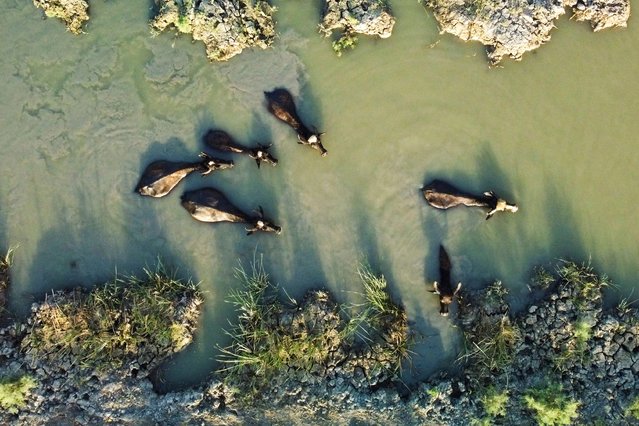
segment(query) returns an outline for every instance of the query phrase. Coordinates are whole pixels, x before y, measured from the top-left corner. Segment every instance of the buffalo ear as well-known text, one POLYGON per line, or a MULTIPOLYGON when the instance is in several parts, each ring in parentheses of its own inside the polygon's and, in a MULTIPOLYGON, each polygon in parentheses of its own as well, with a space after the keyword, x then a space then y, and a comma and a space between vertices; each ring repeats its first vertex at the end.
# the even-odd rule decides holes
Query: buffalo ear
POLYGON ((434 289, 431 291, 437 294, 440 294, 439 287, 439 283, 436 281, 434 281, 433 284, 434 289))
POLYGON ((455 295, 461 290, 462 284, 463 283, 459 282, 456 289, 455 288, 454 295, 455 295))

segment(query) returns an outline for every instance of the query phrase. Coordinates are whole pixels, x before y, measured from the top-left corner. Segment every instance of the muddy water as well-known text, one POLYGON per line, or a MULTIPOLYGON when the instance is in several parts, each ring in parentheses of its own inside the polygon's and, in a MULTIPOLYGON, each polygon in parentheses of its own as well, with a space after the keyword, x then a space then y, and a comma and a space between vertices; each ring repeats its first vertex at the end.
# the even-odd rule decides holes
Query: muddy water
POLYGON ((245 265, 259 252, 274 281, 296 298, 309 288, 326 284, 341 301, 358 301, 357 265, 365 259, 388 278, 393 295, 405 305, 419 337, 409 377, 423 377, 451 363, 460 347, 458 331, 437 313, 438 305, 424 281, 437 279, 437 247, 443 242, 452 257, 454 277, 475 288, 499 279, 507 285, 516 306, 526 300, 529 268, 565 257, 588 261, 608 273, 619 288, 611 291, 610 299, 631 295, 636 282, 639 230, 632 200, 639 198, 639 84, 635 72, 639 67, 639 31, 631 19, 630 29, 592 34, 587 25, 561 20, 551 42, 519 63, 506 62, 504 69, 487 69, 482 47, 439 35, 434 21, 417 2, 394 2, 398 21, 393 37, 385 41, 364 40, 358 48, 337 59, 326 40, 318 37, 316 2, 277 2, 280 37, 275 49, 246 53, 223 65, 207 63, 202 45, 167 33, 151 39, 147 25, 150 9, 142 2, 93 2, 87 34, 74 38, 56 20, 44 20, 30 3, 6 0, 0 6, 0 109, 2 184, 0 188, 0 246, 18 245, 13 272, 12 308, 25 315, 33 295, 52 289, 103 282, 117 273, 137 273, 159 257, 200 282, 208 294, 198 341, 167 368, 168 387, 196 383, 216 367, 217 346, 229 342, 222 331, 234 314, 224 299, 239 283, 231 276, 239 258, 245 265), (163 200, 143 199, 132 192, 141 172, 153 159, 191 160, 203 147, 199 138, 210 127, 223 128, 244 142, 272 141, 281 166, 259 170, 249 159, 237 158, 235 169, 203 178, 194 176, 163 200), (206 185, 216 186, 245 211, 260 206, 285 229, 281 235, 245 236, 241 225, 208 225, 194 222, 178 203, 181 192, 206 185), (486 222, 481 211, 462 209, 442 212, 429 208, 420 197, 419 186, 435 177, 448 179, 474 192, 492 189, 521 205, 518 214, 503 213, 486 222), (296 144, 292 131, 266 114, 261 91, 284 85, 299 97, 301 115, 324 132, 328 157, 296 144))

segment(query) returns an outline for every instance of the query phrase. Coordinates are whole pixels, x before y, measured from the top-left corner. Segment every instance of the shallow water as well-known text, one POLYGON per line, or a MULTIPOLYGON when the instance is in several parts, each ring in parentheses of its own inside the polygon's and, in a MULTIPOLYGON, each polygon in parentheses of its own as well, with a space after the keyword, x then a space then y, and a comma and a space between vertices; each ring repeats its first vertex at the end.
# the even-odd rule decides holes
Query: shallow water
POLYGON ((619 286, 608 294, 610 300, 631 295, 636 282, 639 229, 631 200, 639 198, 639 133, 638 30, 631 18, 628 29, 592 33, 587 25, 560 19, 551 41, 520 63, 506 61, 502 69, 488 69, 482 46, 439 35, 434 19, 416 2, 393 2, 398 23, 390 40, 366 40, 338 60, 317 32, 318 2, 277 2, 280 37, 272 50, 247 52, 223 64, 207 63, 202 45, 166 32, 152 39, 148 32, 149 5, 138 2, 93 2, 87 34, 73 37, 57 20, 46 19, 29 3, 7 0, 0 5, 1 71, 2 184, 0 188, 0 247, 18 246, 13 271, 12 306, 25 315, 34 296, 52 289, 105 282, 116 272, 137 274, 159 258, 202 283, 207 299, 198 339, 167 368, 167 387, 197 383, 216 366, 217 346, 229 343, 223 331, 234 314, 224 299, 238 284, 232 269, 263 252, 265 266, 273 279, 293 297, 301 297, 308 288, 326 285, 342 301, 358 301, 357 265, 364 260, 388 278, 393 295, 404 304, 419 338, 409 378, 421 378, 450 365, 461 346, 457 328, 438 314, 438 303, 426 282, 437 278, 437 249, 442 242, 452 257, 453 276, 472 289, 501 279, 510 290, 515 307, 527 301, 530 268, 538 264, 553 264, 557 258, 589 259, 619 286), (154 159, 192 160, 203 147, 200 138, 210 126, 225 129, 242 142, 272 141, 280 166, 258 170, 250 159, 236 158, 236 168, 202 178, 194 175, 165 199, 147 199, 132 193, 142 170, 154 159), (241 225, 207 225, 193 221, 178 203, 181 192, 207 185, 221 189, 240 207, 249 211, 258 205, 284 229, 282 235, 245 236, 241 225), (474 193, 492 189, 521 207, 517 214, 501 213, 486 223, 481 211, 462 208, 443 212, 428 207, 420 195, 419 187, 435 177, 448 179, 474 193), (262 91, 285 86, 298 97, 301 116, 324 132, 328 157, 298 145, 292 131, 265 112, 262 91))

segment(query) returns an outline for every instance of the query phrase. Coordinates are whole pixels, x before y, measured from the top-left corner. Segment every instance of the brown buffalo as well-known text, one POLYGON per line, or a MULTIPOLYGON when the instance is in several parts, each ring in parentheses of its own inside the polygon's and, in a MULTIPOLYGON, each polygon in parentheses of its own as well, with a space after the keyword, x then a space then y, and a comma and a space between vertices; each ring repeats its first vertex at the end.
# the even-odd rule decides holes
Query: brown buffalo
POLYGON ((207 175, 213 171, 227 169, 233 167, 233 162, 214 158, 204 153, 200 153, 201 161, 197 162, 175 162, 162 160, 151 163, 144 171, 136 188, 137 192, 144 196, 161 197, 165 196, 175 187, 188 175, 193 172, 198 171, 203 175, 207 175))
POLYGON ((485 219, 491 218, 497 212, 506 211, 515 212, 519 209, 517 205, 508 203, 503 199, 497 196, 493 191, 485 192, 482 195, 478 196, 462 191, 450 184, 439 180, 434 180, 422 189, 423 196, 430 205, 439 209, 446 209, 462 205, 470 207, 481 207, 489 210, 485 219))
POLYGON ((242 223, 246 223, 250 225, 246 230, 248 236, 257 231, 281 233, 281 228, 264 218, 263 212, 260 205, 255 216, 246 214, 230 202, 223 193, 213 188, 203 188, 197 190, 185 192, 181 198, 181 204, 191 215, 195 219, 199 221, 213 223, 223 222, 242 223))

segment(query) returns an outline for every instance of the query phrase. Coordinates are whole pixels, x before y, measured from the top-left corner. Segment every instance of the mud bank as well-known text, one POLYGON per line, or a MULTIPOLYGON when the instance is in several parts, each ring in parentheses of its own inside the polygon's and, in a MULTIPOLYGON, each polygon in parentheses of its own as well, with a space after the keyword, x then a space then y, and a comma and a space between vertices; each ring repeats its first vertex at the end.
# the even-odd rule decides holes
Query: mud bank
POLYGON ((625 27, 630 14, 630 0, 571 0, 533 1, 517 0, 513 1, 455 0, 427 0, 423 3, 432 11, 440 27, 441 33, 449 33, 467 41, 478 41, 485 45, 490 65, 497 65, 505 55, 516 60, 521 60, 525 52, 536 49, 549 40, 557 19, 566 13, 566 7, 573 11, 572 19, 579 21, 590 21, 594 31, 612 27, 625 27))
MULTIPOLYGON (((347 351, 340 341, 352 321, 344 321, 330 295, 324 291, 310 292, 301 304, 285 309, 271 299, 260 299, 268 309, 267 321, 256 320, 255 311, 241 313, 238 325, 246 331, 251 324, 264 335, 294 336, 287 344, 298 342, 328 349, 324 354, 308 352, 305 360, 288 356, 280 367, 265 374, 258 364, 250 361, 232 375, 223 372, 207 380, 202 386, 186 391, 157 395, 148 377, 148 351, 141 350, 119 368, 89 369, 74 362, 72 352, 66 362, 52 362, 47 356, 35 358, 25 351, 25 343, 42 323, 37 321, 52 300, 36 305, 25 327, 15 324, 1 329, 0 376, 26 375, 34 379, 35 388, 25 394, 25 404, 13 413, 1 412, 0 421, 39 424, 55 421, 91 424, 113 421, 123 424, 137 424, 140 420, 170 424, 201 422, 208 424, 245 424, 249 422, 292 422, 327 421, 339 425, 358 420, 412 424, 542 424, 550 418, 554 422, 621 424, 634 418, 639 385, 634 378, 639 371, 639 313, 625 302, 609 311, 602 310, 601 295, 608 282, 587 266, 565 263, 558 265, 558 273, 539 275, 531 299, 536 300, 520 316, 511 317, 501 282, 480 291, 461 295, 458 321, 469 348, 459 359, 466 361, 458 377, 438 376, 409 389, 381 354, 387 354, 396 333, 388 333, 388 324, 406 324, 400 313, 372 334, 371 344, 347 351)), ((263 339, 254 347, 234 330, 240 355, 250 357, 260 351, 273 352, 263 339)), ((282 353, 285 339, 279 339, 276 353, 282 353)))

